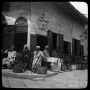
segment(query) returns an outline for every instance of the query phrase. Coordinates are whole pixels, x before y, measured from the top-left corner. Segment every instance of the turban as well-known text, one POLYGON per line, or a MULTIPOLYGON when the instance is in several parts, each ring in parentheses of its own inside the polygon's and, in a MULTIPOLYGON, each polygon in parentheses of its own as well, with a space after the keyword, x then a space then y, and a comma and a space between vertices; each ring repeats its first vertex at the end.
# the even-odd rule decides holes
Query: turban
POLYGON ((40 49, 40 46, 37 46, 35 47, 40 49))
POLYGON ((25 44, 23 49, 25 49, 27 47, 28 49, 28 45, 26 44, 25 44))
POLYGON ((46 49, 50 47, 48 45, 44 47, 46 48, 46 49))

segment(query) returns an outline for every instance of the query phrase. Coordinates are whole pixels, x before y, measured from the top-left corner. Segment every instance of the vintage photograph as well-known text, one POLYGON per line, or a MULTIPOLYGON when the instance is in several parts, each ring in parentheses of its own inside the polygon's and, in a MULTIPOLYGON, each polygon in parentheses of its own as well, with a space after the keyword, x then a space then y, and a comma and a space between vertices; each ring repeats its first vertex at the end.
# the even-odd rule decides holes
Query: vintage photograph
POLYGON ((76 1, 70 2, 71 1, 65 2, 25 2, 21 1, 23 2, 6 2, 2 3, 2 10, 1 15, 2 13, 1 32, 2 37, 1 40, 1 46, 2 64, 1 69, 2 67, 2 87, 5 88, 18 88, 47 89, 60 89, 65 88, 70 89, 74 88, 75 89, 82 89, 87 88, 88 84, 88 4, 85 2, 76 1))

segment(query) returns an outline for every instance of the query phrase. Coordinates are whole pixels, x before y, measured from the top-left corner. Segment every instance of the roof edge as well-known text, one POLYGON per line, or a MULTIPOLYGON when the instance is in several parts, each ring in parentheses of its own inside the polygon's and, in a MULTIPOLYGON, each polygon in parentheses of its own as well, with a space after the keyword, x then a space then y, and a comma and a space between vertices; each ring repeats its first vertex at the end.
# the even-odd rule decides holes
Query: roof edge
POLYGON ((70 7, 78 14, 84 19, 88 22, 88 18, 86 17, 81 13, 69 2, 66 3, 69 4, 70 7))

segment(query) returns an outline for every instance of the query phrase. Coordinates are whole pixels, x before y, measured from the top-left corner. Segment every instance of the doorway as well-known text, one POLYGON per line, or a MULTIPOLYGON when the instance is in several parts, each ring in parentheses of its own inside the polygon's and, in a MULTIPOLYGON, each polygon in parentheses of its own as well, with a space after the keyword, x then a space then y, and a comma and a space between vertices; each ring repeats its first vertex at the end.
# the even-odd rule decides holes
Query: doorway
POLYGON ((80 55, 83 56, 84 46, 82 45, 80 45, 80 55))
POLYGON ((22 51, 25 44, 27 44, 27 33, 15 33, 14 44, 16 52, 17 51, 22 51))
POLYGON ((68 54, 68 42, 66 41, 64 41, 64 52, 62 53, 67 54, 68 54))
POLYGON ((71 54, 71 43, 66 41, 64 41, 64 49, 63 53, 66 54, 71 54))
POLYGON ((40 46, 40 49, 42 52, 47 44, 47 40, 46 36, 41 35, 37 34, 37 44, 36 45, 40 46))
POLYGON ((72 41, 73 39, 72 44, 72 51, 73 55, 80 55, 80 40, 74 39, 73 37, 72 41))

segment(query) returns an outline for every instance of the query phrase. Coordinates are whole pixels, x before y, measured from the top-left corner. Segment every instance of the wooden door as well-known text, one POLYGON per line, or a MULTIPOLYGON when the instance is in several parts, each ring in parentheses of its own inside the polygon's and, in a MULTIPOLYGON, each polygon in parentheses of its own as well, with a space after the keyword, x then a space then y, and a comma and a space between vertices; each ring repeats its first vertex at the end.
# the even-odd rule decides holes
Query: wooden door
POLYGON ((30 50, 31 52, 35 51, 37 40, 37 35, 35 35, 31 34, 30 45, 30 50))
POLYGON ((63 54, 64 47, 62 46, 64 45, 63 36, 62 34, 58 34, 58 52, 59 54, 63 54))
POLYGON ((48 30, 47 35, 47 45, 49 45, 49 51, 51 55, 51 53, 53 44, 52 35, 52 31, 48 30))
POLYGON ((6 35, 5 39, 6 37, 5 41, 6 41, 5 45, 5 49, 7 49, 11 48, 12 45, 14 45, 14 32, 15 34, 14 30, 14 26, 12 25, 8 25, 6 28, 6 34, 4 35, 6 35))
POLYGON ((83 51, 84 47, 83 45, 80 45, 80 55, 83 55, 83 51))
POLYGON ((80 55, 80 40, 77 40, 77 55, 80 55))

